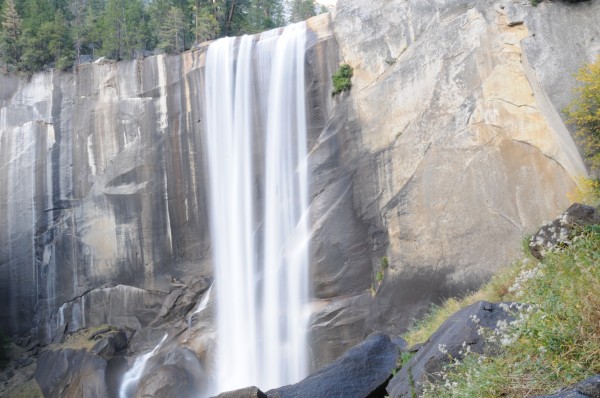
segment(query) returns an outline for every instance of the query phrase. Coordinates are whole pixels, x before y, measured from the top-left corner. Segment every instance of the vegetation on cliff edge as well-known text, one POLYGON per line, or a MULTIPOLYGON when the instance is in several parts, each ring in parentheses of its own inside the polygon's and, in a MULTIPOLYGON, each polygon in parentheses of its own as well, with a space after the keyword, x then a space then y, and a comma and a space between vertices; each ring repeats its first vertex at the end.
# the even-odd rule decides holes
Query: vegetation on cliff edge
POLYGON ((596 225, 579 230, 569 246, 564 246, 549 254, 540 262, 526 251, 523 260, 517 262, 498 275, 479 291, 463 299, 450 299, 443 305, 433 309, 429 315, 404 337, 412 344, 426 340, 451 314, 479 300, 497 301, 510 301, 529 304, 534 308, 525 320, 511 326, 502 342, 504 349, 499 356, 489 356, 469 353, 463 361, 456 361, 445 368, 442 375, 445 384, 428 384, 424 390, 424 397, 525 397, 548 393, 564 386, 578 382, 591 375, 600 373, 600 256, 600 226, 596 225))
POLYGON ((585 66, 580 69, 576 77, 581 84, 575 88, 576 98, 569 104, 565 110, 569 122, 573 124, 576 128, 576 137, 584 152, 585 159, 593 171, 600 171, 600 55, 595 62, 585 66))
POLYGON ((221 37, 256 33, 306 19, 316 14, 315 0, 96 0, 0 0, 0 70, 11 72, 32 72, 49 68, 63 69, 101 57, 118 60, 136 58, 156 49, 170 53, 176 53, 189 49, 196 43, 221 37))

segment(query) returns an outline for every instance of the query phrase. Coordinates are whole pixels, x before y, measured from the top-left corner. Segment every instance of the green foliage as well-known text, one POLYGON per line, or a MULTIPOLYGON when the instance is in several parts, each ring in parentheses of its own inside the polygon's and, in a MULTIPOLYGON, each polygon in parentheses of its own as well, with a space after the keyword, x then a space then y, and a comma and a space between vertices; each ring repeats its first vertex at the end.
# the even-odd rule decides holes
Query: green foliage
POLYGON ((380 265, 381 269, 385 269, 388 268, 389 265, 387 256, 383 256, 380 261, 380 265))
POLYGON ((403 366, 409 362, 410 360, 415 354, 414 352, 400 352, 399 355, 395 368, 392 371, 392 375, 394 376, 401 370, 403 366))
POLYGON ((159 32, 159 37, 160 41, 158 47, 168 52, 177 53, 183 50, 184 36, 184 32, 183 28, 184 24, 184 16, 182 11, 180 8, 171 6, 165 16, 159 32))
POLYGON ((101 39, 101 45, 96 55, 103 56, 114 59, 130 59, 135 57, 136 52, 145 49, 146 26, 145 19, 144 6, 141 0, 107 0, 106 7, 99 17, 98 35, 101 39))
POLYGON ((219 25, 217 20, 215 16, 206 9, 200 9, 196 8, 195 11, 193 34, 194 34, 196 42, 199 43, 210 39, 216 36, 216 35, 219 30, 219 25))
MULTIPOLYGON (((0 66, 12 72, 24 71, 31 72, 53 67, 63 69, 79 63, 83 54, 96 58, 103 56, 112 59, 134 59, 147 50, 159 49, 171 53, 177 53, 191 48, 194 43, 229 35, 251 34, 282 26, 287 23, 284 8, 284 0, 51 0, 0 0, 0 66)), ((313 1, 303 0, 305 4, 313 1)))
MULTIPOLYGON (((548 254, 541 263, 528 257, 510 267, 477 293, 462 300, 452 300, 437 309, 417 328, 428 332, 419 335, 419 339, 427 338, 431 332, 452 313, 478 300, 501 301, 516 301, 529 304, 529 310, 522 310, 522 317, 497 336, 504 348, 499 356, 489 356, 470 353, 461 361, 455 361, 442 372, 443 384, 427 384, 424 397, 525 397, 545 394, 562 386, 568 385, 600 372, 600 298, 597 293, 600 287, 600 226, 593 226, 580 230, 572 240, 572 244, 548 254)), ((419 334, 419 330, 412 330, 409 337, 419 334)))
POLYGON ((600 206, 600 179, 590 179, 583 177, 579 177, 577 180, 577 186, 576 190, 572 193, 568 194, 568 198, 573 202, 581 203, 595 207, 600 206))
POLYGON ((378 282, 382 282, 384 278, 384 274, 382 270, 378 271, 376 275, 376 279, 378 282))
POLYGON ((291 11, 290 22, 299 22, 307 19, 311 17, 316 15, 316 8, 314 0, 293 0, 291 4, 291 11))
POLYGON ((333 88, 332 95, 336 95, 344 91, 349 90, 352 86, 351 79, 353 75, 353 68, 346 64, 342 64, 336 73, 332 76, 333 80, 333 88))
POLYGON ((38 27, 28 26, 25 31, 23 39, 24 49, 21 65, 22 70, 34 71, 53 64, 60 69, 64 69, 72 64, 74 57, 73 46, 67 24, 62 12, 57 12, 54 16, 54 20, 43 22, 38 27))
POLYGON ((577 97, 569 104, 565 110, 569 122, 575 125, 577 129, 576 136, 583 149, 585 158, 592 169, 600 170, 600 55, 596 61, 580 69, 576 76, 577 80, 581 83, 575 90, 577 97))
POLYGON ((7 0, 2 10, 2 18, 1 23, 2 29, 0 32, 0 61, 5 64, 14 67, 20 63, 22 54, 22 46, 21 42, 22 28, 22 21, 15 4, 13 0, 7 0))
POLYGON ((329 11, 329 9, 323 5, 320 5, 320 6, 318 10, 317 14, 321 14, 328 13, 329 11))
POLYGON ((530 4, 533 6, 537 6, 540 2, 542 0, 530 0, 530 4))

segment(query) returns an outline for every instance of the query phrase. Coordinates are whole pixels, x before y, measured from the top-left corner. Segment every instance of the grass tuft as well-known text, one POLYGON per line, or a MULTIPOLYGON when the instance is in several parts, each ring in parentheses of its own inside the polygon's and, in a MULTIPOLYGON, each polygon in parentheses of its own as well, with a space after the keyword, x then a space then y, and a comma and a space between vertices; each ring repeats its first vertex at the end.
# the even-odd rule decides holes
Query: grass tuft
POLYGON ((332 97, 344 91, 349 90, 352 86, 351 79, 353 75, 353 68, 347 64, 342 64, 338 70, 332 77, 333 86, 332 97))

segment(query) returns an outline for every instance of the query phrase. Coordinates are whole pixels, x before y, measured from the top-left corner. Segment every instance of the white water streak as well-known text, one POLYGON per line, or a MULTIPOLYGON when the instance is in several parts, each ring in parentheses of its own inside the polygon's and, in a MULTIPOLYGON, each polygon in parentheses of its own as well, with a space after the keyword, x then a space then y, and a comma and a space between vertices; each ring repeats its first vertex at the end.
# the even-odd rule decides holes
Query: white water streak
POLYGON ((305 25, 300 23, 266 35, 257 43, 253 37, 227 38, 217 41, 209 47, 206 62, 206 124, 211 196, 211 226, 216 279, 218 340, 217 353, 217 383, 219 392, 257 384, 263 390, 299 381, 306 376, 308 365, 306 333, 308 320, 304 312, 308 298, 308 235, 307 212, 308 188, 306 166, 306 124, 304 86, 305 25), (264 160, 255 155, 258 151, 266 153, 264 160))
POLYGON ((119 390, 119 398, 130 398, 135 394, 138 384, 144 372, 148 360, 156 353, 167 338, 168 334, 165 334, 164 336, 157 346, 155 346, 153 350, 137 358, 134 363, 133 367, 124 374, 119 390))

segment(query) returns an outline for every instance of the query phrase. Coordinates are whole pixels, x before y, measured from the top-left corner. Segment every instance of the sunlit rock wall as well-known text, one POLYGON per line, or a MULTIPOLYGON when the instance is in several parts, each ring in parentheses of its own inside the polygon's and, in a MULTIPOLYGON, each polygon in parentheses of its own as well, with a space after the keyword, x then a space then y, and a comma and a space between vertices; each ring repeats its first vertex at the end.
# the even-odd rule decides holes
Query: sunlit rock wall
POLYGON ((545 2, 534 8, 527 1, 411 0, 374 1, 339 0, 333 25, 343 61, 354 67, 353 90, 340 96, 313 152, 313 164, 319 164, 315 174, 314 251, 315 295, 322 299, 313 327, 316 364, 324 364, 375 329, 399 334, 433 302, 474 289, 518 255, 523 237, 568 206, 567 193, 575 188, 573 177, 587 173, 559 111, 573 97, 574 73, 600 53, 600 1, 572 4, 545 2))

